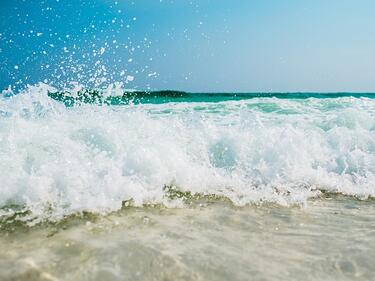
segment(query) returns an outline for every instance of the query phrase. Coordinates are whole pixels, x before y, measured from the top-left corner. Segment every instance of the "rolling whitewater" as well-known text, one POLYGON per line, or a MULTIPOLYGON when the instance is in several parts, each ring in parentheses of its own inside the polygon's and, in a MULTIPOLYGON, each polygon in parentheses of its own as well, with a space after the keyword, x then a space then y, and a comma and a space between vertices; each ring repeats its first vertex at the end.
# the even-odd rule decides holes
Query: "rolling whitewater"
POLYGON ((15 280, 132 280, 243 280, 250 275, 256 279, 309 280, 336 278, 343 280, 370 280, 375 250, 374 225, 375 205, 375 94, 343 93, 190 93, 175 91, 144 92, 110 88, 103 90, 60 90, 42 83, 17 92, 4 91, 0 97, 0 242, 3 248, 0 258, 0 280, 15 280), (11 268, 9 264, 17 261, 19 267, 11 268), (78 263, 86 270, 81 271, 75 268, 78 263))

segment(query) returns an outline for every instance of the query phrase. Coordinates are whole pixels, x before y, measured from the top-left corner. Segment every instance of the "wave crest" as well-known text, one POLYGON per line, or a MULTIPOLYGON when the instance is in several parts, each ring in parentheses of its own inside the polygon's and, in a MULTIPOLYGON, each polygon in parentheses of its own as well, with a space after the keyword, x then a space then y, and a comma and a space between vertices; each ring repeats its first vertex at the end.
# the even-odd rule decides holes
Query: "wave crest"
POLYGON ((124 201, 131 200, 137 206, 144 204, 165 204, 169 206, 180 206, 180 201, 166 196, 165 186, 178 186, 181 191, 193 194, 211 194, 228 198, 236 205, 265 201, 286 205, 304 202, 320 190, 335 192, 361 197, 375 196, 375 100, 366 98, 305 99, 297 100, 270 98, 259 98, 211 103, 203 102, 128 105, 119 107, 86 105, 68 108, 48 97, 48 92, 55 89, 43 84, 28 89, 17 95, 4 95, 0 100, 0 205, 3 215, 18 209, 29 212, 30 216, 46 219, 55 219, 78 212, 87 211, 100 213, 118 210, 124 201))

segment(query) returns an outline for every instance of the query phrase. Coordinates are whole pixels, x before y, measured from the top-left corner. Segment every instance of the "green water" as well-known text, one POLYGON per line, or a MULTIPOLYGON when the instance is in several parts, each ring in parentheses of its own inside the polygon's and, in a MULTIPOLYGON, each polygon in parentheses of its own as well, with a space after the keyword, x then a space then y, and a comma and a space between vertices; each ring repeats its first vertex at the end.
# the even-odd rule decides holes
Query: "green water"
POLYGON ((110 95, 106 96, 102 91, 96 90, 82 90, 73 95, 68 92, 49 92, 48 94, 51 98, 64 103, 67 106, 72 106, 76 104, 84 103, 112 105, 120 105, 146 103, 158 104, 170 102, 218 102, 234 100, 242 100, 256 98, 267 98, 290 99, 325 98, 339 98, 344 97, 363 98, 375 98, 375 93, 192 93, 177 91, 155 91, 151 92, 141 91, 129 91, 117 96, 110 95))

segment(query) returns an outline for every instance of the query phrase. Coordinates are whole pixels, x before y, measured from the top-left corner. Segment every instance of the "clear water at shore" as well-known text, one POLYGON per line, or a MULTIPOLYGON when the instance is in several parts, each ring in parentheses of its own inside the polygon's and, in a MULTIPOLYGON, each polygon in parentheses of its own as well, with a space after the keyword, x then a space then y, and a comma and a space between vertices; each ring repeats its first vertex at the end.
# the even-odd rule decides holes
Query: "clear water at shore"
POLYGON ((71 217, 57 223, 44 224, 31 228, 15 224, 3 225, 0 231, 0 280, 7 280, 175 280, 373 280, 375 273, 373 262, 375 258, 375 207, 374 200, 359 200, 347 197, 333 195, 310 200, 305 207, 284 207, 272 204, 254 205, 237 208, 227 201, 220 200, 195 202, 187 208, 175 209, 162 207, 132 208, 125 208, 108 216, 88 215, 81 217, 71 217))

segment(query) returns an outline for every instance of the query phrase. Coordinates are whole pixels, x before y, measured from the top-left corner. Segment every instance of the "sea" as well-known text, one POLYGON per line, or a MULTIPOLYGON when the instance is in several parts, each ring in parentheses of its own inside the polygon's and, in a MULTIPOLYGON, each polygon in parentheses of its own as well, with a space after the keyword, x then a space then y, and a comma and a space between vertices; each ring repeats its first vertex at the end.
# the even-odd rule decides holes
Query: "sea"
POLYGON ((41 83, 15 92, 2 91, 0 98, 0 280, 278 280, 375 280, 375 93, 189 93, 173 91, 144 92, 119 89, 66 91, 41 83))

